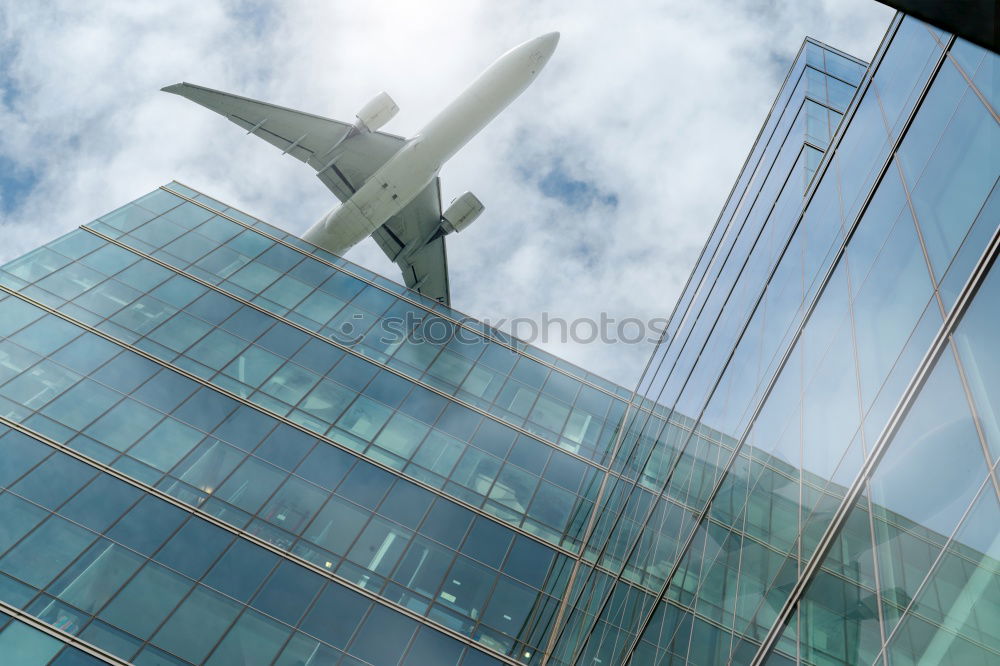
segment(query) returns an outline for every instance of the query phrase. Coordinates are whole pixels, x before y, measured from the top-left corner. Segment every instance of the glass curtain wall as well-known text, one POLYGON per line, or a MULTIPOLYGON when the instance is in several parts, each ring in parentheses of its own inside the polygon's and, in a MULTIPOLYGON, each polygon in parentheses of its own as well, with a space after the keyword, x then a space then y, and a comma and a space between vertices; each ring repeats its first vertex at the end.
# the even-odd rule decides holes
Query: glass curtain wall
MULTIPOLYGON (((611 482, 598 501, 609 527, 594 529, 583 550, 621 573, 615 577, 580 567, 550 663, 997 664, 1000 654, 987 628, 999 620, 995 398, 990 381, 1000 358, 989 331, 995 322, 996 278, 990 267, 996 247, 1000 135, 995 88, 998 57, 908 17, 896 17, 869 70, 855 69, 858 92, 850 102, 803 198, 768 204, 755 225, 752 205, 760 200, 752 185, 768 153, 758 142, 668 326, 668 331, 639 385, 637 402, 669 405, 692 420, 690 436, 644 425, 644 414, 631 415, 612 468, 637 454, 664 479, 659 484, 611 482)), ((784 114, 791 95, 782 93, 763 134, 784 114)), ((808 122, 817 116, 807 106, 807 144, 814 145, 808 122)), ((823 51, 824 64, 841 53, 823 51)))
MULTIPOLYGON (((668 327, 668 335, 655 352, 641 384, 611 466, 621 476, 608 475, 600 492, 598 519, 593 523, 564 613, 568 619, 549 663, 615 663, 624 659, 645 616, 651 611, 663 586, 676 572, 678 561, 689 545, 699 517, 738 446, 731 424, 711 416, 727 404, 745 400, 743 393, 767 368, 747 359, 738 373, 729 373, 707 409, 704 404, 742 331, 744 320, 754 312, 759 292, 781 256, 817 164, 816 156, 824 152, 864 73, 866 65, 814 40, 805 40, 677 309, 685 321, 679 325, 676 312, 668 327), (646 411, 666 410, 667 422, 650 420, 646 411)), ((759 337, 751 349, 760 354, 759 337)), ((789 303, 791 290, 780 298, 789 303)), ((776 330, 773 314, 767 323, 776 330)))

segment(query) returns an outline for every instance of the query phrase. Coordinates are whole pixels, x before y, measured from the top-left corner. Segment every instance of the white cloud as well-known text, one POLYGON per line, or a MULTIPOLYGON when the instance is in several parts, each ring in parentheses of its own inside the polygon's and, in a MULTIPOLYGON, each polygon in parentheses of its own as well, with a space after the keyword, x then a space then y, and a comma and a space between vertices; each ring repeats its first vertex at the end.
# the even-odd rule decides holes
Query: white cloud
MULTIPOLYGON (((485 217, 448 243, 454 306, 478 318, 539 317, 543 311, 562 318, 611 316, 649 318, 668 315, 804 36, 809 35, 863 58, 870 58, 891 18, 891 10, 870 0, 758 2, 605 0, 385 2, 359 3, 181 1, 177 2, 29 3, 0 0, 0 124, 0 159, 37 175, 33 189, 0 219, 2 262, 175 178, 294 232, 301 232, 336 203, 310 169, 201 108, 157 90, 164 85, 185 80, 347 120, 376 92, 385 89, 399 102, 401 114, 385 129, 405 135, 416 130, 506 48, 554 28, 562 32, 561 44, 538 82, 444 168, 441 180, 446 200, 470 189, 487 204, 485 217), (575 206, 543 192, 537 181, 558 167, 557 181, 590 184, 599 199, 589 206, 575 206)), ((649 345, 550 344, 543 348, 631 387, 650 351, 649 345)), ((397 280, 396 270, 368 240, 347 256, 397 280)))

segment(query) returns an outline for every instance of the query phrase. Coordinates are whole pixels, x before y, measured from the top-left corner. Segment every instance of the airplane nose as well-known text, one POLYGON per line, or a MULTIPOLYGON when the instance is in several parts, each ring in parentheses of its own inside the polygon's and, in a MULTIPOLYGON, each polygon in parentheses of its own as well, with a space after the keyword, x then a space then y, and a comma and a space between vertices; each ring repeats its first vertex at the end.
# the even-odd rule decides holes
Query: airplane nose
POLYGON ((555 49, 560 39, 560 34, 558 31, 554 31, 536 38, 536 41, 541 50, 548 56, 551 56, 555 49))
POLYGON ((532 74, 536 73, 539 70, 545 65, 552 55, 559 41, 560 36, 560 32, 550 32, 531 40, 528 44, 531 61, 533 65, 532 74))

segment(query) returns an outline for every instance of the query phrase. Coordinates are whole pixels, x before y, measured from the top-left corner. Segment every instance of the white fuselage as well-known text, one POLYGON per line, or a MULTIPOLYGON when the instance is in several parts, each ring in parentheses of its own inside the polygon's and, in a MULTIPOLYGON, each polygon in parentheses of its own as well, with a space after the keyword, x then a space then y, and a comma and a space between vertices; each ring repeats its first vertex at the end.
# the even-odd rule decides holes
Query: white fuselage
POLYGON ((371 234, 413 200, 437 175, 441 166, 528 87, 551 56, 558 41, 559 33, 549 33, 519 45, 502 56, 412 138, 345 202, 329 213, 303 235, 304 239, 336 254, 341 254, 371 234))

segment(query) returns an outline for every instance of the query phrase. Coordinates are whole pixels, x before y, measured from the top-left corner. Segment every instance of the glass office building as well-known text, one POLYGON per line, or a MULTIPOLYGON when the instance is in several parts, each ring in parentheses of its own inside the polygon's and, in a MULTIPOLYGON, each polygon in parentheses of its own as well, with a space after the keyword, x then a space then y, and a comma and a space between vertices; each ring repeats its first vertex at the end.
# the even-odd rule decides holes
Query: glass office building
POLYGON ((668 324, 667 334, 647 365, 612 457, 612 473, 597 498, 599 509, 588 527, 549 664, 1000 664, 1000 512, 996 463, 1000 450, 1000 354, 997 345, 1000 268, 992 268, 998 245, 1000 146, 997 109, 998 56, 910 18, 896 17, 869 67, 808 41, 790 74, 668 324), (641 409, 669 416, 666 426, 641 409), (831 138, 822 135, 843 114, 831 138))
POLYGON ((0 655, 15 664, 227 664, 420 666, 690 664, 997 663, 1000 619, 997 458, 1000 453, 1000 358, 994 345, 1000 280, 990 267, 998 246, 996 56, 911 19, 896 18, 871 66, 809 39, 804 44, 638 387, 629 391, 481 324, 179 183, 171 183, 0 268, 0 655))

